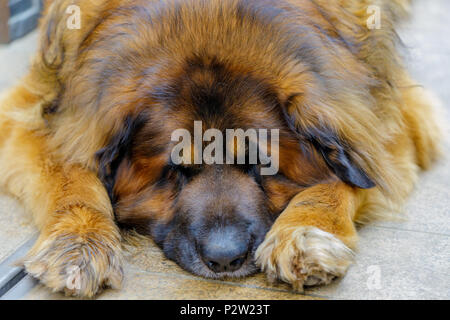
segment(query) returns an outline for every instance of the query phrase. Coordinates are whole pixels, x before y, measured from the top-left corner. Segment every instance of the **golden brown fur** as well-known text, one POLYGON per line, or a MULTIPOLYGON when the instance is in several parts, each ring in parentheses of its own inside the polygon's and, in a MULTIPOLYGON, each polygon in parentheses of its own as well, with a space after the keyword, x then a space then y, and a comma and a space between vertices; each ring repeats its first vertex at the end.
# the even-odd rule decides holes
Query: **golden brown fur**
MULTIPOLYGON (((420 169, 427 169, 438 154, 439 133, 436 128, 426 92, 410 78, 397 53, 395 28, 397 21, 407 14, 408 0, 378 1, 384 13, 381 30, 368 30, 366 7, 373 1, 358 0, 272 1, 176 1, 179 6, 156 2, 138 15, 129 8, 142 5, 144 1, 118 0, 63 0, 47 2, 46 12, 42 18, 40 48, 26 77, 14 88, 6 92, 0 102, 0 181, 3 188, 20 199, 33 215, 42 235, 25 260, 25 269, 53 290, 71 289, 67 281, 73 278, 68 268, 73 265, 88 265, 77 277, 82 286, 72 293, 84 296, 94 296, 102 285, 119 286, 122 278, 120 238, 104 183, 96 176, 100 169, 97 155, 122 129, 127 117, 135 115, 156 102, 142 93, 151 88, 157 88, 185 73, 185 58, 198 53, 225 63, 232 74, 248 74, 274 88, 277 97, 285 106, 285 114, 311 154, 308 158, 293 142, 294 136, 281 141, 280 169, 293 183, 268 182, 267 188, 273 213, 281 210, 292 200, 275 222, 256 254, 257 262, 270 277, 288 282, 300 290, 305 285, 329 283, 334 276, 342 276, 351 262, 357 239, 354 223, 366 221, 398 210, 415 183, 420 169), (319 144, 331 149, 330 160, 337 151, 318 132, 330 132, 347 146, 348 157, 378 185, 371 189, 359 189, 340 180, 332 173, 314 146, 319 144), (141 83, 137 74, 120 67, 126 62, 114 53, 115 48, 126 48, 135 59, 128 63, 138 65, 150 60, 157 68, 141 83), (287 12, 281 20, 268 14, 262 21, 240 19, 236 9, 240 5, 252 12, 259 12, 251 6, 272 6, 287 12), (72 3, 80 6, 83 17, 82 30, 67 30, 64 10, 72 3), (313 39, 284 36, 298 31, 299 20, 306 31, 315 30, 313 39), (128 19, 145 21, 150 15, 154 21, 151 28, 145 23, 135 23, 136 30, 125 23, 128 19), (94 72, 107 63, 119 67, 113 72, 98 75, 94 72), (306 62, 312 55, 321 60, 316 73, 306 62), (298 57, 292 53, 310 40, 298 57), (122 6, 121 14, 110 14, 122 6), (113 82, 119 84, 108 90, 113 82)), ((137 202, 133 196, 154 178, 142 171, 160 172, 165 159, 142 159, 137 162, 120 167, 115 191, 123 195, 122 204, 137 202)), ((163 221, 173 215, 165 203, 173 194, 167 189, 145 202, 163 221)), ((181 124, 168 118, 165 131, 170 132, 181 124)), ((257 107, 252 107, 242 117, 257 118, 257 107)), ((276 121, 261 118, 261 124, 268 128, 276 121)), ((200 83, 208 81, 208 74, 198 73, 200 83)), ((123 209, 119 215, 138 214, 123 209)), ((163 114, 156 105, 153 112, 163 114)))

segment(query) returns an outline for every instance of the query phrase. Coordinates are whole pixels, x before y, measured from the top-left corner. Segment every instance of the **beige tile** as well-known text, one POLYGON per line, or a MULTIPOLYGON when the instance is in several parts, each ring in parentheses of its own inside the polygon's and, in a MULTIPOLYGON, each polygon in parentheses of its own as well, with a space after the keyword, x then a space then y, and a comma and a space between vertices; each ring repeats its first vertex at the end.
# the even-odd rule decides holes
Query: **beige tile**
POLYGON ((420 231, 441 234, 450 235, 450 225, 449 221, 450 215, 450 160, 448 157, 442 159, 429 171, 422 173, 415 190, 411 195, 404 208, 403 212, 399 216, 404 221, 388 221, 375 223, 376 225, 398 229, 420 231))
POLYGON ((305 292, 309 294, 318 294, 335 298, 348 299, 450 299, 450 238, 446 236, 415 232, 392 230, 371 227, 367 227, 360 231, 360 243, 356 258, 356 264, 351 267, 345 278, 334 283, 330 286, 311 289, 305 292))
POLYGON ((30 216, 25 212, 20 204, 15 200, 7 196, 0 194, 0 262, 12 253, 32 236, 36 231, 30 216))
MULTIPOLYGON (((0 262, 31 237, 35 230, 30 218, 24 211, 20 204, 15 200, 7 196, 0 193, 0 262)), ((31 58, 36 50, 37 44, 37 32, 35 31, 9 45, 0 45, 0 92, 12 85, 19 80, 22 75, 26 73, 31 58)))
POLYGON ((147 273, 138 271, 129 273, 124 289, 120 292, 110 291, 106 292, 98 298, 103 299, 115 299, 119 298, 142 299, 238 299, 293 299, 297 300, 312 299, 312 297, 273 290, 266 290, 244 286, 232 285, 218 281, 199 280, 191 277, 183 277, 171 275, 164 273, 147 273))

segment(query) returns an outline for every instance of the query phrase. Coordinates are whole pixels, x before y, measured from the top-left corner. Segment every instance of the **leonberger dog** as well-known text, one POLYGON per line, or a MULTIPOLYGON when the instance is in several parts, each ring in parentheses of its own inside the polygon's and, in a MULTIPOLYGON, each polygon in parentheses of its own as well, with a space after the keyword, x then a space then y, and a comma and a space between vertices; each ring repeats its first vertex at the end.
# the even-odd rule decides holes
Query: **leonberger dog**
MULTIPOLYGON (((330 283, 334 278, 343 276, 354 258, 357 241, 356 224, 397 211, 417 181, 419 170, 428 168, 439 153, 439 136, 428 93, 411 79, 401 61, 396 28, 409 11, 409 0, 375 0, 380 16, 379 26, 371 27, 371 0, 57 0, 47 1, 40 25, 39 49, 26 76, 2 97, 0 104, 0 179, 2 187, 20 200, 32 214, 41 235, 22 263, 27 272, 51 289, 89 298, 105 287, 119 288, 123 279, 122 228, 151 237, 167 257, 194 274, 210 278, 243 277, 261 270, 271 279, 287 282, 295 289, 330 283), (262 163, 220 164, 175 163, 170 159, 175 143, 171 136, 178 128, 193 133, 195 121, 201 121, 204 130, 253 129, 279 130, 278 173, 261 176, 262 163), (68 7, 79 9, 81 21, 78 28, 73 28, 74 20, 68 7)), ((230 147, 236 153, 249 150, 230 147)))

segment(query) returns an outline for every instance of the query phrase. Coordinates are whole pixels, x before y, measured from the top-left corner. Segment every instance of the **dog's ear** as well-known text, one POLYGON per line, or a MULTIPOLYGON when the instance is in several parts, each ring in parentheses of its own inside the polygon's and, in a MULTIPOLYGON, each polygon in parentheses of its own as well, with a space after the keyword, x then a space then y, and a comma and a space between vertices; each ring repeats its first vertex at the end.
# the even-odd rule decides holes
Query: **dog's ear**
POLYGON ((314 121, 306 121, 308 124, 299 125, 295 120, 295 118, 288 113, 284 108, 283 113, 289 127, 298 137, 301 144, 305 144, 313 147, 323 158, 328 166, 338 178, 349 185, 363 189, 368 189, 376 186, 375 181, 365 172, 363 162, 356 152, 352 149, 351 145, 341 138, 334 130, 323 125, 319 125, 314 121))
POLYGON ((38 60, 34 62, 47 71, 57 70, 61 69, 64 63, 76 56, 84 40, 94 31, 95 27, 104 16, 107 0, 98 0, 94 1, 88 0, 46 0, 44 3, 44 8, 42 17, 40 21, 40 43, 38 60), (82 14, 88 12, 90 14, 82 14))
POLYGON ((123 122, 121 129, 115 134, 112 137, 107 145, 96 153, 98 164, 98 174, 106 189, 113 203, 115 201, 114 190, 116 175, 119 166, 124 159, 131 156, 131 150, 133 143, 133 139, 138 131, 141 129, 145 122, 145 117, 141 115, 136 116, 127 116, 123 122))
POLYGON ((374 182, 362 168, 356 158, 357 156, 349 145, 340 139, 329 129, 313 129, 305 135, 307 139, 323 157, 325 161, 332 171, 344 182, 352 186, 364 189, 372 188, 376 186, 374 182))

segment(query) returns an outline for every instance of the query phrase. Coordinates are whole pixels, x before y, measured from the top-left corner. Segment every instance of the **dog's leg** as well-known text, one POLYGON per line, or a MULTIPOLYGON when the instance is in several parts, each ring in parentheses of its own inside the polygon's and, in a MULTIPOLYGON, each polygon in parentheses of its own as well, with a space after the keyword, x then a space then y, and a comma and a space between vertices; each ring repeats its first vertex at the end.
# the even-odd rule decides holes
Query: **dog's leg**
POLYGON ((34 219, 41 233, 38 241, 23 261, 27 272, 55 291, 65 291, 70 294, 91 297, 104 285, 119 287, 122 279, 122 263, 119 231, 114 222, 112 208, 106 192, 102 184, 93 172, 75 165, 63 165, 53 158, 46 142, 46 132, 44 128, 30 129, 33 112, 26 116, 26 112, 39 102, 39 97, 19 86, 0 102, 0 110, 2 114, 0 121, 0 186, 21 200, 27 209, 33 213, 34 219), (22 111, 25 119, 23 123, 18 120, 22 111))
POLYGON ((317 185, 298 194, 279 217, 256 252, 256 261, 267 274, 270 280, 279 279, 291 284, 297 290, 303 290, 303 286, 326 284, 330 283, 333 278, 343 276, 353 259, 352 249, 356 247, 357 236, 353 220, 358 206, 359 198, 357 190, 341 182, 317 185))

